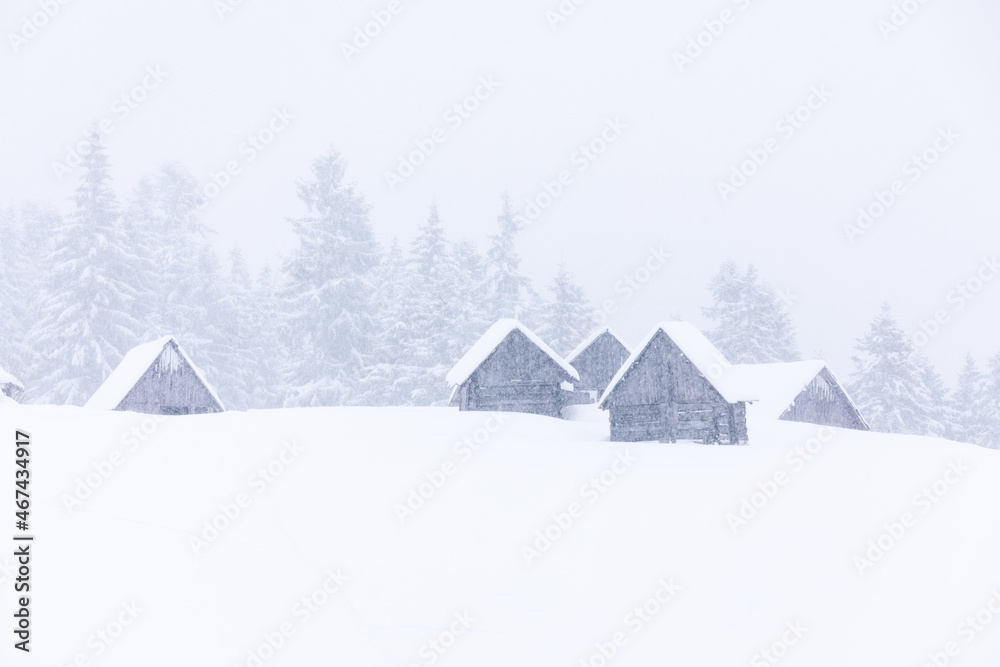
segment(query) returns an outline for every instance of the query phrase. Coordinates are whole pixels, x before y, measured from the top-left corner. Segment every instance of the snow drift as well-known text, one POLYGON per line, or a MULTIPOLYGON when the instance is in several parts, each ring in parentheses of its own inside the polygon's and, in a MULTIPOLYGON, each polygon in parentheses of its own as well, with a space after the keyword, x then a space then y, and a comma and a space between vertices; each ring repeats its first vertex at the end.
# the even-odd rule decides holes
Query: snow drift
MULTIPOLYGON (((995 665, 1000 645, 1000 581, 1000 457, 996 452, 934 439, 845 431, 777 421, 750 422, 751 447, 608 443, 606 422, 412 408, 300 409, 165 418, 76 408, 3 405, 0 431, 9 442, 0 469, 11 498, 14 429, 32 433, 34 650, 17 664, 122 666, 491 665, 697 665, 920 666, 936 660, 968 667, 995 665)), ((0 555, 4 609, 12 609, 13 558, 0 555)))

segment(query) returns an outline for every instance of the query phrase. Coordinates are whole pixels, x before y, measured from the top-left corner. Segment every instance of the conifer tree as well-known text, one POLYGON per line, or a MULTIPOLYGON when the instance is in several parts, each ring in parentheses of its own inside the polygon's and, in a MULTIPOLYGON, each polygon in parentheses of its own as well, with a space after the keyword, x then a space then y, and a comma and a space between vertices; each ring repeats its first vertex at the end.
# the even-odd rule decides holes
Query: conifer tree
POLYGON ((456 337, 457 349, 456 362, 492 324, 490 320, 491 315, 484 306, 488 292, 485 263, 482 255, 474 244, 466 239, 452 246, 458 275, 457 287, 458 315, 453 327, 456 337))
POLYGON ((523 320, 529 305, 529 280, 520 273, 520 258, 515 247, 515 239, 522 225, 515 213, 510 195, 505 192, 502 196, 502 210, 497 220, 498 226, 498 233, 490 236, 490 247, 487 254, 487 283, 490 323, 505 318, 513 318, 523 320))
POLYGON ((1000 352, 989 359, 988 368, 983 384, 983 399, 984 407, 982 415, 983 428, 985 432, 978 443, 991 448, 1000 449, 1000 352))
POLYGON ((37 402, 83 405, 131 348, 140 341, 146 296, 138 287, 140 282, 135 272, 136 259, 125 234, 118 201, 110 186, 110 173, 106 153, 96 134, 91 137, 82 162, 83 174, 73 199, 76 208, 62 226, 56 229, 55 249, 50 259, 52 268, 44 283, 39 318, 29 336, 38 351, 38 372, 33 385, 41 389, 37 402))
POLYGON ((889 306, 886 302, 864 336, 857 340, 854 377, 848 391, 873 430, 884 432, 924 435, 930 431, 930 419, 927 414, 927 393, 924 387, 923 370, 917 362, 915 350, 892 314, 889 306))
POLYGON ((383 256, 375 272, 374 283, 376 287, 375 297, 378 308, 375 317, 376 336, 370 362, 358 387, 357 394, 352 403, 372 406, 413 405, 415 400, 414 396, 422 379, 421 370, 410 363, 409 341, 412 334, 410 326, 410 309, 407 299, 410 279, 405 259, 397 239, 393 239, 388 250, 383 256))
POLYGON ((408 343, 410 364, 426 369, 423 395, 415 398, 420 403, 432 404, 448 398, 444 377, 461 352, 453 330, 454 324, 459 317, 459 296, 458 291, 459 271, 439 216, 437 205, 432 205, 427 222, 420 229, 412 244, 408 266, 410 278, 406 298, 410 313, 408 320, 410 335, 408 343))
POLYGON ((715 327, 706 335, 732 363, 764 363, 795 360, 799 357, 796 350, 795 333, 790 317, 772 287, 759 279, 757 270, 751 263, 743 274, 733 261, 726 261, 709 285, 713 296, 713 305, 703 309, 703 313, 715 322, 715 327))
POLYGON ((352 184, 345 183, 346 162, 335 149, 331 149, 313 162, 311 179, 298 181, 298 196, 306 209, 306 214, 291 221, 300 244, 285 263, 285 298, 288 304, 291 359, 287 379, 291 394, 286 401, 287 406, 341 405, 353 400, 364 369, 370 364, 376 330, 373 275, 379 261, 379 248, 369 221, 370 206, 352 184))
POLYGON ((552 295, 552 301, 542 314, 538 335, 560 355, 565 356, 579 345, 597 326, 598 320, 588 300, 582 287, 575 283, 573 277, 563 261, 559 266, 549 289, 552 295))
POLYGON ((957 386, 951 401, 955 421, 954 436, 958 441, 980 445, 988 445, 989 425, 988 417, 989 413, 986 394, 986 378, 980 370, 971 354, 968 354, 958 379, 957 386))

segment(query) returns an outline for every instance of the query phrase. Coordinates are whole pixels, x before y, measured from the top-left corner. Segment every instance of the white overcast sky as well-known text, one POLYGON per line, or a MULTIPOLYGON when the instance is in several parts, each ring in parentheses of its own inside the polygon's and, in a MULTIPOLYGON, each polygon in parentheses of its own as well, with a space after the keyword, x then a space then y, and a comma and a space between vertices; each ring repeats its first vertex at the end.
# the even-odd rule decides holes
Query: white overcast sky
POLYGON ((381 239, 409 241, 435 199, 451 235, 484 244, 495 225, 501 191, 509 190, 520 207, 563 169, 573 169, 575 181, 518 241, 527 274, 547 284, 561 255, 597 304, 614 297, 620 308, 610 323, 633 344, 657 321, 678 314, 702 326, 709 277, 727 257, 756 264, 765 279, 790 294, 803 355, 822 352, 839 375, 850 375, 852 345, 887 299, 909 333, 944 308, 950 319, 925 349, 951 384, 967 351, 982 360, 999 351, 1000 278, 959 311, 948 292, 977 273, 983 258, 1000 251, 1000 162, 1000 7, 992 0, 925 1, 900 29, 884 39, 877 23, 891 18, 894 2, 879 0, 666 2, 588 0, 554 30, 545 16, 559 0, 508 0, 501 3, 401 0, 401 10, 361 54, 348 63, 339 46, 390 2, 245 1, 220 20, 211 0, 140 3, 121 0, 70 0, 16 53, 9 40, 40 7, 38 0, 5 0, 0 20, 5 39, 0 46, 0 202, 47 201, 66 211, 76 172, 60 181, 51 168, 91 124, 110 117, 116 126, 106 138, 119 194, 168 159, 184 163, 202 181, 239 156, 239 143, 265 126, 275 109, 287 109, 295 118, 204 212, 222 251, 238 242, 255 266, 277 263, 295 244, 286 216, 300 214, 293 183, 327 145, 335 145, 350 162, 349 176, 374 206, 372 220, 381 239), (402 186, 390 192, 383 174, 436 127, 449 107, 473 92, 484 75, 501 85, 402 186), (849 244, 843 227, 897 178, 907 189, 866 234, 849 244), (715 184, 772 136, 779 150, 725 203, 715 184), (635 298, 625 301, 614 285, 662 244, 673 256, 635 298), (575 171, 572 154, 616 117, 628 127, 587 172, 575 171), (734 19, 694 63, 679 72, 673 56, 726 9, 734 19), (959 139, 915 183, 904 174, 904 162, 932 145, 939 129, 950 127, 959 139), (168 76, 124 119, 114 112, 115 100, 141 82, 146 68, 158 66, 168 76), (814 85, 833 95, 788 139, 774 124, 806 101, 814 85))

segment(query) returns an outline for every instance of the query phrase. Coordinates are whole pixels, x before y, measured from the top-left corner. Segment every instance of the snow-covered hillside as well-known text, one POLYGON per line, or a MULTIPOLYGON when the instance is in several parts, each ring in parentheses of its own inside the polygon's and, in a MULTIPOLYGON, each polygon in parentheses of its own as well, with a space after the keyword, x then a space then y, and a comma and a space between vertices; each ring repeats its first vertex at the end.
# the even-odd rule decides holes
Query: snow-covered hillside
MULTIPOLYGON (((3 405, 0 409, 0 432, 8 443, 0 463, 4 497, 12 497, 14 430, 29 431, 33 440, 34 634, 31 656, 17 655, 17 664, 118 667, 200 665, 243 666, 577 665, 766 665, 851 667, 935 664, 995 666, 1000 649, 1000 595, 1000 453, 950 442, 828 429, 794 423, 752 422, 750 447, 608 443, 606 422, 412 408, 305 409, 162 418, 82 409, 3 405)), ((0 556, 4 614, 10 626, 12 556, 0 556)), ((8 500, 6 538, 13 532, 13 508, 8 500)))

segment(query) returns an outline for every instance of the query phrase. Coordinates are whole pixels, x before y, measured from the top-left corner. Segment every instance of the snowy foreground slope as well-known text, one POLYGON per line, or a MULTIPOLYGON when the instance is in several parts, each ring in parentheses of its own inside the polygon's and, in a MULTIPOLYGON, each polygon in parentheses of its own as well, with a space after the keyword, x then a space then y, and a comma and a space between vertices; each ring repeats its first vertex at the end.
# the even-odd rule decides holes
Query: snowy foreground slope
MULTIPOLYGON (((427 665, 743 665, 864 666, 954 664, 969 667, 996 665, 999 655, 1000 602, 1000 453, 944 441, 833 430, 780 422, 751 423, 750 447, 609 443, 601 421, 561 421, 537 416, 460 413, 451 409, 325 409, 272 411, 164 418, 77 409, 3 405, 0 409, 0 433, 7 442, 0 465, 4 499, 12 497, 14 429, 30 432, 33 441, 34 633, 31 656, 14 653, 8 627, 0 663, 55 666, 310 665, 392 666, 427 665), (428 476, 444 484, 403 522, 399 509, 428 476), (734 531, 733 519, 760 484, 774 497, 755 496, 759 509, 734 531), (888 550, 870 567, 859 561, 880 537, 888 550), (109 476, 69 511, 66 499, 87 495, 87 475, 109 476), (794 452, 816 436, 811 460, 794 452), (938 481, 935 502, 917 496, 938 481), (462 442, 477 437, 485 443, 477 453, 462 442), (213 518, 224 529, 216 536, 205 527, 213 518)), ((12 625, 11 548, 0 556, 3 617, 12 625)), ((13 524, 13 508, 6 501, 3 516, 13 524)), ((9 542, 14 527, 6 524, 0 538, 9 542)))

